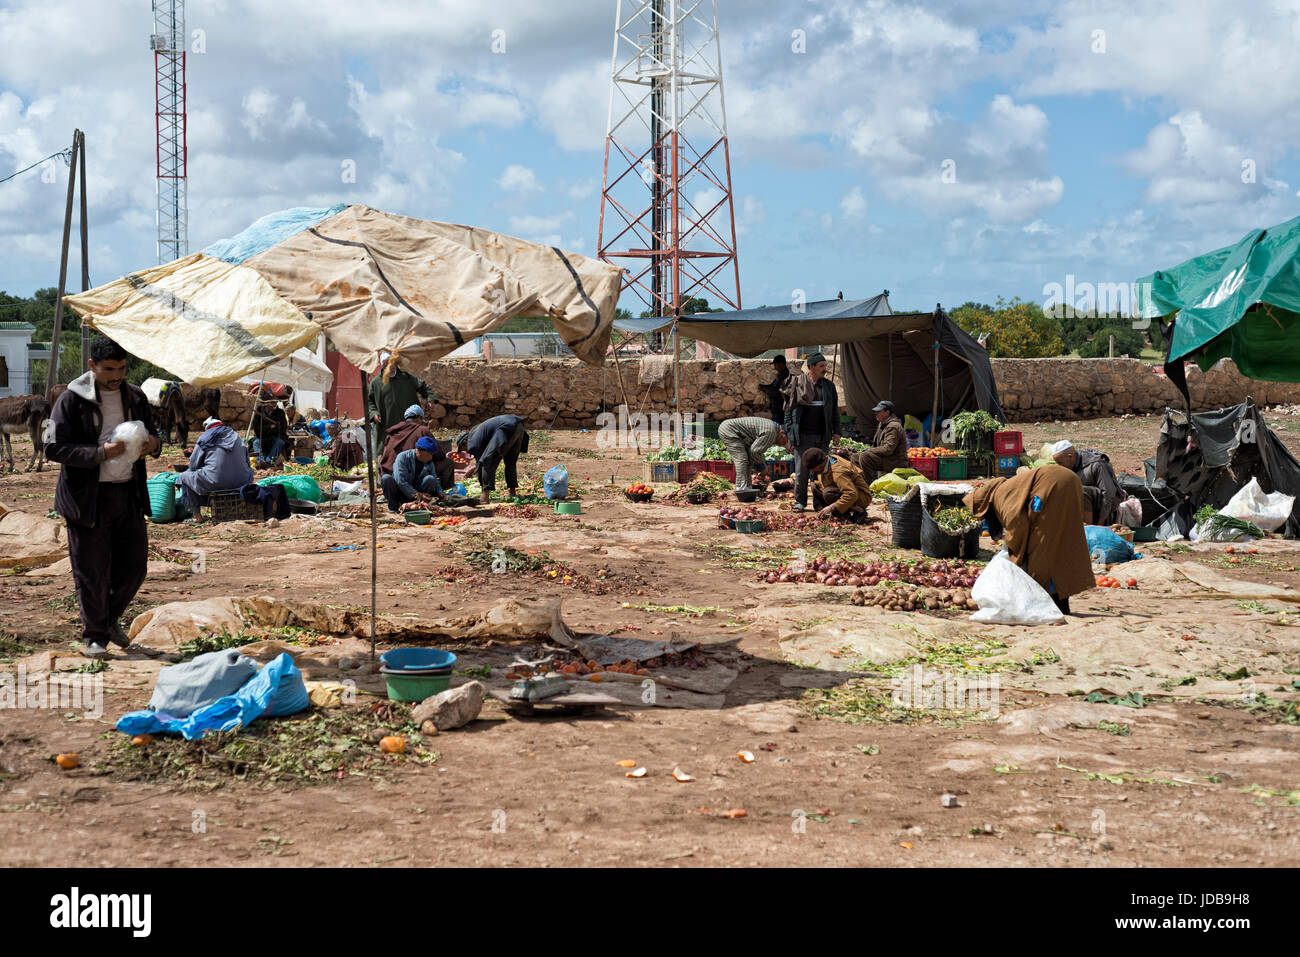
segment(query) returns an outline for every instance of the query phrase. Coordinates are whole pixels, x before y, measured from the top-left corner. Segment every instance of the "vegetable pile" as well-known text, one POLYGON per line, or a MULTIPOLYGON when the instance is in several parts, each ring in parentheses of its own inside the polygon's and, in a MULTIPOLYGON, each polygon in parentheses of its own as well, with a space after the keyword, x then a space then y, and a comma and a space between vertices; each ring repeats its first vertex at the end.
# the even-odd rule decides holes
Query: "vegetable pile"
POLYGON ((969 530, 976 522, 973 512, 962 506, 955 506, 937 509, 932 516, 939 528, 950 534, 957 534, 969 530))
POLYGON ((720 526, 727 527, 727 520, 738 521, 747 521, 762 520, 769 517, 753 507, 747 507, 741 508, 728 506, 720 509, 719 514, 719 520, 720 526))
POLYGON ((869 589, 861 588, 855 591, 850 599, 852 604, 862 606, 875 606, 895 611, 941 610, 949 608, 974 611, 980 607, 970 596, 969 590, 964 588, 938 588, 931 590, 908 585, 898 587, 869 589))
POLYGON ((1250 522, 1224 514, 1208 503, 1195 513, 1195 522, 1199 538, 1220 541, 1234 541, 1246 538, 1265 538, 1266 534, 1262 529, 1250 522))
POLYGON ((539 517, 541 513, 536 507, 529 505, 516 506, 506 505, 496 507, 495 516, 500 517, 523 519, 534 519, 539 517))
POLYGON ((715 473, 698 473, 691 482, 681 486, 668 494, 666 498, 671 501, 690 500, 694 499, 700 502, 710 501, 712 497, 733 490, 733 484, 715 473))
POLYGON ((647 462, 668 462, 714 460, 729 460, 730 456, 721 442, 715 439, 705 439, 702 443, 690 444, 683 446, 669 445, 647 456, 647 462))
POLYGON ((641 482, 635 482, 624 489, 625 494, 630 496, 635 495, 653 495, 654 489, 650 486, 641 482))
POLYGON ((961 560, 944 560, 914 563, 881 561, 865 563, 842 560, 832 561, 825 556, 821 556, 801 567, 783 565, 774 570, 759 574, 758 579, 769 584, 795 582, 817 583, 834 586, 843 585, 854 587, 885 585, 896 583, 944 588, 971 588, 974 584, 980 569, 961 560))
POLYGON ((940 447, 922 447, 910 448, 908 451, 909 458, 939 458, 960 455, 958 451, 939 446, 940 447))

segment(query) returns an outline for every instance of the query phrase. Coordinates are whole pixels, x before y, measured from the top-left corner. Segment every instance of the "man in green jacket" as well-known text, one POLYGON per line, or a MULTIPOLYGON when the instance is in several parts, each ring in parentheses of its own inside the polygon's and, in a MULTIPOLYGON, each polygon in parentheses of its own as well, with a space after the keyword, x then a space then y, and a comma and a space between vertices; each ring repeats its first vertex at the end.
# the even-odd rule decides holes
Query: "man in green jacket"
POLYGON ((434 392, 424 381, 400 368, 395 368, 389 373, 385 373, 386 358, 382 358, 379 370, 369 382, 367 390, 367 408, 368 420, 377 427, 375 447, 377 452, 383 448, 388 428, 403 421, 408 408, 422 399, 430 403, 437 401, 434 392))

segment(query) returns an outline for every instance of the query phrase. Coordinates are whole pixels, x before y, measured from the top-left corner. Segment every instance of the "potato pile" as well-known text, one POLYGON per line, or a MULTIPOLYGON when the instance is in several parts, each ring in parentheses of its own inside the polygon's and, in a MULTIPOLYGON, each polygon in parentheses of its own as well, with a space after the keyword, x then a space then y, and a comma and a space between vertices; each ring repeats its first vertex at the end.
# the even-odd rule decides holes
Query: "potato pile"
POLYGON ((874 586, 855 589, 850 598, 852 604, 860 606, 874 606, 894 611, 912 611, 953 609, 975 611, 980 607, 970 596, 970 590, 962 587, 950 588, 929 588, 912 585, 895 586, 874 586))

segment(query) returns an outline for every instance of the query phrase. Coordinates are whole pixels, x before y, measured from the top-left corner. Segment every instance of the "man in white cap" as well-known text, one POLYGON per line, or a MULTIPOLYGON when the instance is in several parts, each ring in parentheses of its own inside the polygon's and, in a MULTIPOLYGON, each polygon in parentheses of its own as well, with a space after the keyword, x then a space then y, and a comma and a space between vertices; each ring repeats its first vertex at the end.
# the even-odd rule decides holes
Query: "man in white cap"
POLYGON ((182 499, 192 515, 186 522, 197 523, 200 519, 200 506, 205 503, 211 492, 237 490, 253 482, 254 474, 249 462, 249 453, 238 433, 213 416, 204 421, 204 432, 196 441, 186 470, 177 476, 176 483, 182 492, 182 499))
POLYGON ((1068 440, 1061 440, 1054 444, 1051 450, 1054 461, 1077 474, 1084 487, 1085 523, 1108 526, 1116 522, 1118 507, 1125 497, 1108 457, 1104 454, 1092 449, 1078 449, 1068 440))

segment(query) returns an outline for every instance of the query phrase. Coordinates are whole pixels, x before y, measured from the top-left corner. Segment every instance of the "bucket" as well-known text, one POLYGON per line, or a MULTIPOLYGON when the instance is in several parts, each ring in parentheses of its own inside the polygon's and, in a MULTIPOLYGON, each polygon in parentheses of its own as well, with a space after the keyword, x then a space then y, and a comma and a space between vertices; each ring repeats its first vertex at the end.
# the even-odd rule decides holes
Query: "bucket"
POLYGON ((457 656, 451 652, 430 648, 402 648, 383 653, 380 657, 381 666, 389 672, 422 672, 437 671, 441 673, 450 673, 457 660, 457 656))
POLYGON ((557 514, 574 515, 581 513, 581 505, 577 502, 566 502, 562 501, 555 504, 555 511, 557 514))
POLYGON ((152 480, 147 483, 148 494, 151 510, 150 521, 160 524, 174 521, 176 510, 176 488, 172 482, 152 480))
POLYGON ((419 702, 448 689, 451 678, 451 674, 401 674, 384 669, 380 669, 387 682, 388 696, 390 700, 406 702, 419 702))

